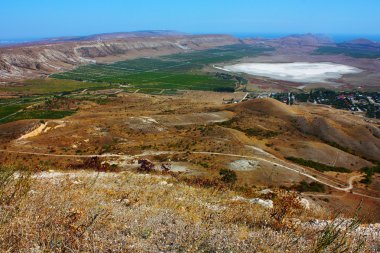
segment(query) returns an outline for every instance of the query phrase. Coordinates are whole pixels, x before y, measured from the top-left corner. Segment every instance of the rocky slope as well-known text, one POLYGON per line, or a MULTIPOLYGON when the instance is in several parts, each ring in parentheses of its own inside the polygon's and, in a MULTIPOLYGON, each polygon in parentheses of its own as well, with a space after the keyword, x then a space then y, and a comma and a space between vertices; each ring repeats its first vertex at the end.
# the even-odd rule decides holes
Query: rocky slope
POLYGON ((198 50, 239 43, 238 39, 225 35, 184 35, 172 33, 149 33, 146 32, 138 34, 135 33, 131 34, 126 33, 79 38, 50 40, 33 44, 0 48, 0 81, 8 81, 35 77, 69 69, 82 64, 86 64, 96 62, 109 62, 139 57, 169 54, 192 50, 198 50))

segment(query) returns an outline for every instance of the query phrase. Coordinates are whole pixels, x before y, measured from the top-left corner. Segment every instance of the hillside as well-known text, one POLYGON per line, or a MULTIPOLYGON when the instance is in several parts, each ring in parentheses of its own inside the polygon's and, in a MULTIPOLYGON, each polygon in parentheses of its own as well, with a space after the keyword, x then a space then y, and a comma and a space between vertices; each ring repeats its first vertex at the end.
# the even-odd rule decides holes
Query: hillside
POLYGON ((37 43, 4 48, 0 48, 0 81, 6 81, 24 79, 58 72, 70 69, 79 65, 97 62, 111 62, 139 57, 147 57, 184 52, 184 51, 205 49, 238 43, 238 40, 228 35, 182 35, 174 33, 161 33, 146 32, 142 33, 122 33, 84 37, 54 39, 37 43))
POLYGON ((359 118, 342 111, 339 112, 339 117, 328 107, 309 105, 304 105, 291 107, 273 99, 256 99, 237 105, 231 109, 241 115, 241 123, 247 128, 251 128, 258 124, 264 128, 272 129, 273 132, 278 132, 278 136, 273 140, 277 147, 284 147, 283 151, 279 151, 285 156, 289 153, 289 148, 297 150, 300 143, 299 141, 311 141, 313 142, 301 145, 315 150, 309 153, 309 159, 328 164, 336 163, 340 166, 347 166, 353 169, 358 169, 362 166, 367 166, 369 163, 358 157, 364 157, 371 160, 378 160, 380 152, 380 134, 379 129, 359 118), (337 150, 334 153, 347 158, 335 160, 335 158, 327 154, 331 153, 331 149, 337 150), (314 145, 315 141, 325 144, 314 145), (255 115, 255 119, 246 119, 251 117, 255 115), (316 156, 320 151, 322 155, 316 156))

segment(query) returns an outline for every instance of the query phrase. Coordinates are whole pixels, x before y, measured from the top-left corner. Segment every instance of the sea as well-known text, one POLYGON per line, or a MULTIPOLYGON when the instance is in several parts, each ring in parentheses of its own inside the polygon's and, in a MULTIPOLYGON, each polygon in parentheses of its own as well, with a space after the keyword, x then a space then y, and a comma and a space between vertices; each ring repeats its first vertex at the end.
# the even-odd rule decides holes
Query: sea
POLYGON ((0 47, 4 46, 8 46, 13 45, 27 43, 31 42, 40 41, 44 39, 45 38, 16 38, 12 39, 12 38, 10 39, 0 39, 0 47))

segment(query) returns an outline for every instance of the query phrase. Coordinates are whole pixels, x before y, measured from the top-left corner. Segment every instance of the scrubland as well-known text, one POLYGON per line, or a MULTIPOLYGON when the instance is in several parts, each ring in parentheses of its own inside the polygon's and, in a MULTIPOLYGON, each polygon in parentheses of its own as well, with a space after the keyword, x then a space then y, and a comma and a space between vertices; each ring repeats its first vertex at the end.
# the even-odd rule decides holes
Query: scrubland
POLYGON ((355 220, 348 220, 331 225, 320 223, 315 219, 330 219, 332 214, 321 209, 304 209, 300 203, 297 196, 292 193, 277 190, 270 197, 273 201, 273 208, 269 209, 249 202, 244 193, 225 183, 219 183, 217 187, 207 187, 200 181, 185 182, 177 176, 163 173, 143 174, 136 171, 109 173, 90 171, 49 172, 35 173, 8 167, 1 167, 0 187, 0 212, 1 216, 0 231, 0 249, 4 252, 346 252, 353 252, 358 249, 362 252, 375 252, 380 246, 375 233, 362 233, 357 227, 355 220))

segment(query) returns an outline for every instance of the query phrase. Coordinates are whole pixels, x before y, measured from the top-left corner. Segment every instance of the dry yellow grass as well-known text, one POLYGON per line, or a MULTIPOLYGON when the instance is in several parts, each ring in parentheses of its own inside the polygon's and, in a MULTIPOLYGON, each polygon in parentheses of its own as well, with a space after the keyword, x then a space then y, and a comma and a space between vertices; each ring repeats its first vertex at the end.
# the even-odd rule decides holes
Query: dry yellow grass
MULTIPOLYGON (((68 173, 50 172, 33 175, 26 187, 28 192, 24 197, 20 196, 13 202, 2 202, 0 212, 2 216, 6 214, 6 207, 16 207, 9 218, 0 224, 0 251, 5 252, 311 252, 319 235, 318 230, 299 225, 292 228, 285 227, 279 228, 270 211, 260 206, 243 201, 234 200, 238 193, 229 189, 220 190, 191 186, 166 175, 137 174, 132 172, 114 173, 99 173, 88 171, 76 171, 68 173)), ((298 220, 305 220, 310 217, 327 218, 318 213, 297 208, 296 212, 287 212, 287 214, 296 214, 298 220)), ((17 173, 8 188, 4 189, 9 192, 16 187, 20 177, 17 173)), ((287 199, 282 197, 275 201, 275 210, 284 204, 280 199, 287 199)), ((368 251, 375 246, 368 240, 364 250, 368 251)), ((354 233, 350 238, 353 242, 350 248, 355 248, 355 235, 354 233)), ((286 216, 287 220, 293 216, 286 216)))

